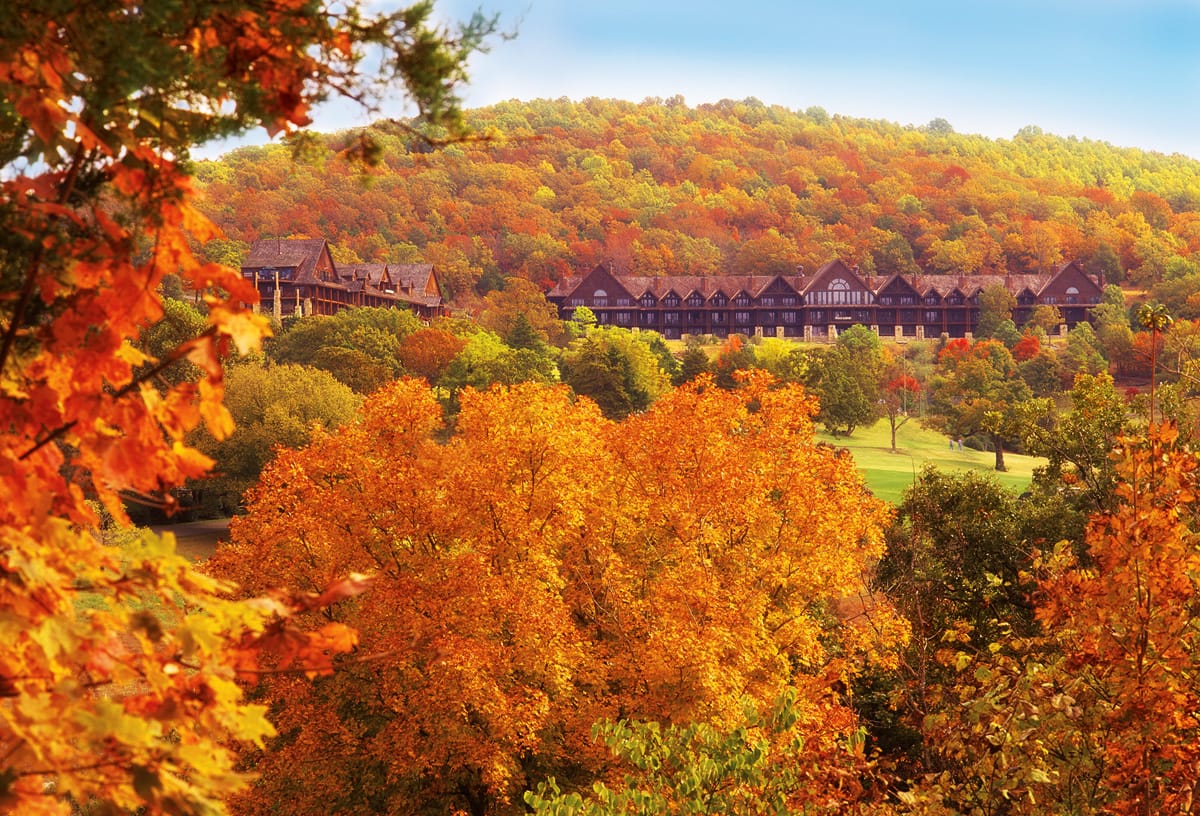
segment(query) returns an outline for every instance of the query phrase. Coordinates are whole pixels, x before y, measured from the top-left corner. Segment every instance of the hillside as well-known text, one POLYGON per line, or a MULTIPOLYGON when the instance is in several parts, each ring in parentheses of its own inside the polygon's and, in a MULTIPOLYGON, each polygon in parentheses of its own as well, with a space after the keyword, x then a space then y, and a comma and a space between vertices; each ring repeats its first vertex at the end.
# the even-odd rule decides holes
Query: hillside
POLYGON ((836 256, 873 273, 1038 272, 1075 258, 1108 281, 1150 286, 1159 281, 1200 281, 1200 161, 1115 147, 1101 142, 1054 137, 1029 126, 1010 141, 957 134, 941 119, 920 128, 766 106, 754 99, 688 108, 680 100, 630 102, 590 99, 506 103, 470 112, 470 122, 483 138, 435 150, 400 125, 383 123, 372 129, 380 163, 366 172, 338 155, 359 145, 359 133, 323 136, 317 159, 295 165, 288 146, 244 148, 196 167, 206 210, 226 231, 229 239, 205 247, 210 258, 238 264, 250 241, 263 237, 322 236, 340 249, 342 261, 433 262, 451 296, 460 303, 514 275, 548 287, 563 275, 605 261, 638 274, 769 274, 814 268, 836 256))

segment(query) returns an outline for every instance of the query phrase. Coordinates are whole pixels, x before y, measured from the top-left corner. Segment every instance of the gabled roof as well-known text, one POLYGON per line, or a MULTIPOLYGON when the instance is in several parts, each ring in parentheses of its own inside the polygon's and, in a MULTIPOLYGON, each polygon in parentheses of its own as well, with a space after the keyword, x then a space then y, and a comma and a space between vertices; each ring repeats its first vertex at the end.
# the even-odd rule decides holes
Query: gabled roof
POLYGON ((827 281, 833 278, 843 278, 851 281, 864 291, 871 291, 858 273, 838 258, 823 265, 810 277, 799 278, 803 283, 799 290, 803 294, 815 291, 824 291, 827 287, 827 281))
POLYGON ((997 285, 1002 286, 1015 297, 1027 290, 1036 296, 1043 290, 1048 282, 1056 276, 1039 274, 979 275, 951 275, 921 274, 921 282, 925 289, 934 289, 944 297, 956 289, 967 299, 986 288, 997 285))
POLYGON ((914 283, 905 276, 895 273, 888 277, 880 279, 874 290, 876 294, 882 293, 887 289, 895 287, 898 281, 901 288, 920 296, 924 294, 914 283))
POLYGON ((251 246, 247 259, 242 265, 242 269, 260 269, 291 268, 297 270, 293 279, 299 282, 319 282, 319 276, 315 273, 322 254, 327 251, 327 242, 323 239, 260 239, 251 246))
POLYGON ((1048 288, 1063 278, 1073 279, 1092 287, 1095 294, 1102 294, 1102 288, 1097 279, 1086 273, 1078 261, 1070 261, 1059 266, 1053 275, 1048 275, 1041 288, 1034 290, 1036 294, 1040 295, 1048 288))
POLYGON ((383 283, 392 279, 389 273, 389 266, 385 264, 356 263, 339 265, 338 269, 339 275, 343 280, 347 279, 364 281, 374 287, 378 287, 383 283))
POLYGON ((398 284, 400 289, 411 295, 424 296, 431 285, 436 291, 436 281, 431 281, 434 275, 434 264, 423 263, 421 264, 400 264, 391 266, 393 280, 398 284))

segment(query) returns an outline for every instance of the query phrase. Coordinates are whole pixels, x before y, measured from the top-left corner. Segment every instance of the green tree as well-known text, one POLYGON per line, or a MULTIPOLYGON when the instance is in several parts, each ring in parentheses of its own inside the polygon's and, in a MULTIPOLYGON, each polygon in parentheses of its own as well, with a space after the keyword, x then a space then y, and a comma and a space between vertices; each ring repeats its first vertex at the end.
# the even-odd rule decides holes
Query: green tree
POLYGON ((576 306, 572 312, 571 320, 573 324, 584 329, 592 327, 597 324, 597 319, 595 314, 588 306, 576 306))
POLYGON ((1026 574, 1035 554, 1022 542, 1017 496, 989 476, 973 472, 949 473, 927 466, 905 492, 887 536, 888 549, 874 573, 874 588, 884 593, 909 622, 911 635, 899 668, 901 678, 893 687, 899 716, 898 722, 882 707, 874 712, 875 722, 887 732, 878 734, 893 754, 907 758, 918 774, 938 770, 937 749, 927 732, 926 719, 938 711, 939 686, 951 676, 938 661, 946 633, 961 625, 970 633, 970 641, 981 648, 1004 631, 1030 632, 1033 627, 1033 614, 1026 597, 1032 586, 1026 574))
POLYGON ((256 482, 263 469, 279 448, 298 449, 310 441, 314 428, 332 429, 352 419, 362 400, 350 389, 324 370, 293 364, 262 365, 247 363, 231 367, 226 378, 226 404, 236 424, 233 434, 219 441, 204 433, 197 441, 197 447, 215 460, 217 475, 198 484, 200 488, 230 508, 239 504, 243 493, 256 482))
MULTIPOLYGON (((189 341, 203 333, 207 327, 207 317, 194 305, 178 299, 164 298, 162 302, 162 318, 149 326, 139 335, 137 346, 144 352, 156 360, 170 359, 171 355, 189 341)), ((185 360, 179 360, 176 365, 170 366, 156 375, 172 385, 193 380, 200 376, 200 370, 193 364, 185 360)))
POLYGON ((408 310, 377 307, 343 309, 333 316, 312 316, 285 321, 285 328, 267 344, 267 355, 276 362, 301 364, 324 369, 360 393, 368 393, 401 372, 399 357, 401 341, 421 327, 418 318, 408 310))
POLYGON ((872 397, 874 392, 865 391, 863 380, 859 373, 859 361, 846 346, 837 345, 821 353, 814 361, 805 387, 817 397, 820 407, 816 418, 834 435, 852 435, 854 429, 875 419, 877 406, 872 397))
POLYGON ((697 376, 712 372, 712 365, 707 353, 701 346, 692 344, 687 346, 681 359, 678 373, 674 379, 674 384, 679 385, 694 380, 697 376))
POLYGON ((1037 304, 1031 309, 1030 314, 1023 327, 1027 331, 1031 329, 1039 329, 1046 335, 1057 334, 1059 328, 1064 322, 1061 312, 1057 306, 1048 304, 1037 304))
POLYGON ((1040 397, 1049 397, 1061 394, 1064 380, 1070 377, 1059 359, 1059 355, 1050 346, 1039 350, 1036 355, 1018 364, 1019 375, 1028 386, 1033 396, 1040 397))
POLYGON ((1070 408, 1060 412, 1051 400, 1031 400, 1023 407, 1022 434, 1027 454, 1046 458, 1048 463, 1035 471, 1035 483, 1047 491, 1063 491, 1072 498, 1072 503, 1084 513, 1112 511, 1116 479, 1115 465, 1110 454, 1119 437, 1132 429, 1127 403, 1116 391, 1112 377, 1106 373, 1092 374, 1081 373, 1075 377, 1074 386, 1068 394, 1070 408))
POLYGON ((979 319, 975 332, 976 336, 980 338, 990 338, 995 337, 998 330, 1005 321, 1011 321, 1013 311, 1017 305, 1016 299, 1007 288, 1000 284, 992 284, 983 288, 979 294, 979 319))
POLYGON ((996 471, 1006 471, 1003 455, 1005 440, 1017 438, 1019 429, 1015 409, 1030 396, 1029 387, 1017 375, 1017 368, 1010 352, 997 341, 980 341, 971 346, 964 341, 953 341, 941 353, 937 372, 930 385, 930 413, 926 419, 928 423, 952 436, 986 435, 994 448, 996 471))
POLYGON ((1058 355, 1067 375, 1072 378, 1078 374, 1097 374, 1107 370, 1108 362, 1101 353, 1097 336, 1088 322, 1080 322, 1069 332, 1066 346, 1058 355))
POLYGON ((590 331, 586 337, 575 340, 562 354, 559 361, 562 381, 571 386, 575 393, 586 396, 597 402, 605 416, 611 419, 621 419, 636 411, 642 411, 671 386, 670 376, 661 369, 658 355, 652 350, 648 341, 652 336, 635 335, 624 329, 611 327, 590 331))
POLYGON ((504 337, 505 344, 514 349, 526 349, 541 353, 546 351, 546 339, 537 332, 525 314, 517 314, 509 331, 504 337))
POLYGON ((604 721, 592 729, 597 741, 603 742, 625 773, 622 785, 614 788, 599 780, 587 795, 562 792, 553 777, 523 796, 528 807, 539 816, 656 816, 667 813, 746 815, 807 812, 810 808, 831 805, 842 813, 851 812, 863 789, 850 787, 831 798, 824 791, 837 786, 836 780, 865 767, 858 743, 830 747, 822 765, 805 756, 804 718, 812 716, 796 703, 795 692, 789 692, 765 715, 749 700, 739 723, 727 729, 704 723, 660 725, 656 722, 604 721))
POLYGON ((1087 262, 1086 267, 1089 274, 1100 276, 1106 285, 1120 284, 1125 278, 1125 272, 1119 256, 1109 244, 1101 243, 1087 262))
POLYGON ((494 384, 512 385, 523 382, 558 382, 560 373, 551 354, 528 349, 512 349, 491 331, 484 331, 471 336, 466 345, 453 359, 441 378, 440 385, 449 391, 448 409, 454 411, 458 404, 457 393, 468 386, 477 390, 485 390, 494 384))

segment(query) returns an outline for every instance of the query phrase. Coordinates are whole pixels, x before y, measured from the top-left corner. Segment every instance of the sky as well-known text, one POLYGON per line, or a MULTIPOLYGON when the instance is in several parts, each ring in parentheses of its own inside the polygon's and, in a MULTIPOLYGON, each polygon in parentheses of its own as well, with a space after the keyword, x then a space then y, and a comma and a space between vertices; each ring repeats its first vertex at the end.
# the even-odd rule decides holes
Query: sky
MULTIPOLYGON (((948 120, 958 132, 1010 139, 1020 128, 1034 124, 1048 133, 1200 158, 1200 0, 792 0, 439 0, 436 12, 447 20, 466 19, 476 10, 499 14, 501 29, 517 33, 471 59, 471 83, 462 92, 467 107, 479 107, 510 99, 607 97, 633 101, 682 95, 689 105, 750 97, 799 111, 817 105, 830 113, 920 126, 938 117, 948 120)), ((371 117, 337 106, 318 110, 315 129, 329 131, 368 123, 371 117)), ((385 116, 411 115, 399 102, 385 116)))

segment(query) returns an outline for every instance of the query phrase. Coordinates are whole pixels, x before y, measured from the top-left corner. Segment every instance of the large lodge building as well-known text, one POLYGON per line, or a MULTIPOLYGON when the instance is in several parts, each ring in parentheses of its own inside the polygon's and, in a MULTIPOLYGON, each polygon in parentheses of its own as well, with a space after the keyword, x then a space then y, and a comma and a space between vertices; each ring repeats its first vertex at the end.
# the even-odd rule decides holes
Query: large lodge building
MULTIPOLYGON (((600 324, 657 331, 669 339, 705 334, 723 337, 733 334, 831 340, 842 329, 857 324, 868 326, 885 338, 965 337, 973 333, 979 321, 979 293, 992 285, 1004 286, 1016 299, 1015 323, 1024 324, 1036 304, 1057 306, 1068 329, 1087 319, 1090 307, 1101 302, 1102 284, 1085 273, 1078 262, 1072 262, 1047 275, 917 275, 863 276, 840 260, 831 261, 811 275, 650 277, 618 274, 602 264, 583 276, 563 278, 546 296, 568 320, 579 306, 590 308, 600 324)), ((285 315, 331 314, 350 306, 406 306, 425 319, 447 313, 434 269, 430 264, 336 264, 324 239, 257 240, 242 267, 242 276, 253 281, 260 294, 260 308, 270 308, 277 319, 285 315)))
POLYGON ((434 268, 431 264, 335 264, 325 239, 271 239, 255 241, 241 269, 242 276, 254 282, 260 296, 259 309, 269 308, 277 320, 285 316, 330 315, 349 306, 407 307, 425 319, 444 314, 445 308, 434 268))
POLYGON ((670 339, 703 334, 725 337, 731 334, 826 339, 855 324, 866 325, 885 338, 965 337, 973 333, 979 319, 979 292, 993 285, 1004 286, 1017 301, 1013 322, 1024 324, 1036 304, 1057 306, 1068 329, 1088 319, 1090 307, 1101 302, 1102 284, 1085 273, 1078 262, 1066 263, 1051 275, 917 275, 863 276, 840 260, 833 260, 811 275, 672 277, 648 277, 616 274, 602 264, 583 276, 562 279, 547 295, 564 319, 571 318, 576 308, 588 307, 601 324, 656 331, 670 339))

